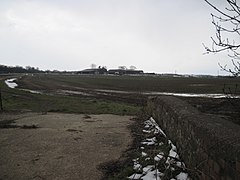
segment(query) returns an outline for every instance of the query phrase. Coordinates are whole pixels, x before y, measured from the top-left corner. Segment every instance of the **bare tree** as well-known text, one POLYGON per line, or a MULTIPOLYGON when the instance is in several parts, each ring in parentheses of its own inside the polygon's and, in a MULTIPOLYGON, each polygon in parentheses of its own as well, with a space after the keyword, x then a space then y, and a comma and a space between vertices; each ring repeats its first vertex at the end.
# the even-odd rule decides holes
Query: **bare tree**
POLYGON ((91 65, 91 69, 96 69, 97 65, 95 64, 91 64, 90 67, 91 65))
POLYGON ((207 53, 217 53, 225 51, 227 51, 232 63, 233 67, 228 69, 227 65, 222 65, 219 63, 220 68, 225 71, 230 73, 235 76, 239 76, 240 74, 240 50, 239 52, 240 46, 240 7, 239 0, 225 0, 227 5, 227 7, 223 8, 218 7, 212 3, 208 0, 203 0, 216 11, 216 14, 211 14, 212 18, 212 24, 214 25, 216 32, 215 37, 211 37, 212 43, 212 44, 211 48, 208 47, 204 45, 205 48, 207 53))
POLYGON ((119 66, 118 68, 122 70, 126 70, 127 69, 126 66, 119 66))
POLYGON ((130 70, 136 70, 136 67, 132 65, 130 66, 130 70))

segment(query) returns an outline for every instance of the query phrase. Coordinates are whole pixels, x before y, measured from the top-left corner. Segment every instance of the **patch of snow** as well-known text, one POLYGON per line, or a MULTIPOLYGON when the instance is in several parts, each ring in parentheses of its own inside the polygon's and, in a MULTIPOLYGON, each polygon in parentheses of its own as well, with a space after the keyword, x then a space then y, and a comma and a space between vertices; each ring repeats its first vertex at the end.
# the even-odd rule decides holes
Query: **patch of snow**
POLYGON ((133 169, 139 171, 141 170, 142 166, 139 162, 139 160, 138 162, 139 158, 135 159, 133 159, 134 164, 133 169))
POLYGON ((144 145, 150 146, 155 145, 155 142, 142 142, 143 146, 144 145))
POLYGON ((176 166, 181 168, 185 168, 185 164, 182 162, 179 161, 175 162, 175 164, 176 166))
POLYGON ((149 165, 143 168, 143 174, 145 174, 154 169, 154 166, 153 165, 149 165))
POLYGON ((144 145, 149 145, 147 146, 155 145, 157 141, 156 137, 152 137, 154 138, 148 138, 143 142, 141 143, 144 145))
POLYGON ((155 170, 152 170, 146 173, 146 175, 142 176, 141 179, 144 180, 161 180, 161 178, 160 177, 164 174, 158 171, 160 170, 156 169, 153 169, 155 170))
POLYGON ((169 156, 172 157, 179 158, 179 155, 177 153, 177 149, 175 145, 170 141, 172 140, 168 140, 169 145, 171 145, 171 148, 169 152, 169 156))
POLYGON ((153 126, 155 127, 155 131, 154 134, 158 134, 161 133, 165 138, 166 136, 166 135, 156 122, 152 117, 150 118, 148 123, 149 123, 153 126))
POLYGON ((169 146, 170 144, 173 151, 177 151, 177 149, 175 145, 173 144, 171 140, 168 140, 169 146))
MULTIPOLYGON (((171 171, 175 171, 179 169, 177 167, 184 169, 185 168, 185 164, 179 160, 179 156, 177 152, 177 147, 173 144, 171 140, 168 139, 166 135, 160 127, 152 117, 150 118, 144 122, 144 128, 143 133, 151 133, 149 134, 154 136, 150 138, 148 134, 145 134, 145 137, 148 137, 140 144, 147 145, 156 145, 161 146, 165 144, 165 141, 159 142, 158 142, 161 138, 157 139, 156 137, 161 136, 162 134, 167 141, 167 143, 171 148, 168 153, 168 157, 166 158, 163 152, 159 150, 160 152, 156 153, 153 157, 154 158, 148 157, 145 156, 147 156, 148 150, 150 147, 145 150, 144 146, 140 146, 140 149, 145 151, 146 152, 141 151, 141 157, 139 158, 133 160, 134 163, 133 168, 136 172, 132 175, 127 178, 130 179, 152 180, 159 180, 162 178, 166 178, 164 173, 161 173, 158 168, 157 169, 159 163, 165 163, 166 170, 171 171), (142 167, 141 163, 145 164, 149 164, 147 166, 143 167, 142 167), (140 159, 142 161, 139 163, 140 159), (145 159, 141 158, 146 157, 145 159), (164 159, 164 161, 160 160, 164 159)), ((174 178, 171 180, 175 180, 175 178, 181 180, 188 180, 188 174, 183 172, 182 172, 174 178)))
POLYGON ((9 79, 5 80, 5 84, 10 88, 15 88, 19 85, 18 84, 14 82, 17 78, 11 78, 13 79, 9 79))
POLYGON ((161 133, 165 138, 166 136, 166 135, 163 131, 159 126, 156 126, 155 132, 153 133, 157 134, 161 133))
POLYGON ((188 175, 187 173, 182 172, 176 176, 176 179, 179 180, 189 180, 188 175))
POLYGON ((133 159, 134 162, 139 160, 139 158, 135 158, 137 159, 133 159))
POLYGON ((145 133, 151 133, 151 131, 149 130, 141 130, 145 133))
POLYGON ((159 146, 161 146, 165 143, 161 142, 160 141, 159 146))
POLYGON ((139 180, 142 176, 142 174, 140 174, 134 173, 134 174, 128 177, 128 179, 135 180, 139 180))
POLYGON ((148 128, 151 127, 147 124, 147 126, 146 124, 144 128, 148 128))
POLYGON ((172 157, 178 158, 178 154, 176 153, 177 152, 171 149, 169 152, 169 156, 172 157))
POLYGON ((160 153, 154 157, 155 162, 156 161, 160 161, 164 156, 163 157, 164 153, 160 152, 162 153, 160 153))
POLYGON ((148 138, 145 140, 151 142, 152 141, 157 142, 157 141, 156 137, 151 137, 153 138, 148 138))
POLYGON ((139 164, 134 164, 134 168, 133 169, 138 171, 142 169, 140 168, 143 167, 139 164))
POLYGON ((146 157, 147 155, 147 153, 143 152, 142 153, 142 157, 146 157))

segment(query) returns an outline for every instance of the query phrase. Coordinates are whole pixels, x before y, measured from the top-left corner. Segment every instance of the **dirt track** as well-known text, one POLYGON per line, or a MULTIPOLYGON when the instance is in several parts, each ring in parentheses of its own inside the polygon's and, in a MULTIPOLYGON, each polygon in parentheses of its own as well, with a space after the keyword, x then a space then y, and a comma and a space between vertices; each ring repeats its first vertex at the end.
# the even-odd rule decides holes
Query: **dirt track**
POLYGON ((0 129, 0 179, 74 179, 79 179, 83 180, 92 179, 100 179, 102 175, 97 168, 98 165, 105 162, 118 159, 123 151, 129 146, 132 140, 127 126, 133 122, 130 116, 102 115, 90 115, 90 117, 83 115, 69 114, 49 113, 45 115, 34 113, 30 113, 16 116, 0 114, 0 120, 17 118, 16 124, 21 126, 26 125, 36 125, 40 128, 34 129, 26 129, 16 128, 0 129))

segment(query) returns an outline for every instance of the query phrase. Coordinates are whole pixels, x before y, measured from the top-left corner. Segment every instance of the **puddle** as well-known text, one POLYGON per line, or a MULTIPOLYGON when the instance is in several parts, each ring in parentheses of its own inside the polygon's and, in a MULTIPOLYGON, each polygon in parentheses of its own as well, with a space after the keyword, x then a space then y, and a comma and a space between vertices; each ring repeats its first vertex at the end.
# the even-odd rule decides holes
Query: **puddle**
POLYGON ((187 93, 176 93, 160 92, 145 92, 147 93, 143 93, 141 94, 148 95, 166 95, 173 96, 188 97, 198 97, 213 98, 240 98, 240 96, 236 95, 220 94, 203 94, 187 93))
POLYGON ((5 80, 5 84, 10 88, 15 88, 19 85, 18 84, 14 82, 17 78, 11 78, 13 79, 9 79, 5 80))

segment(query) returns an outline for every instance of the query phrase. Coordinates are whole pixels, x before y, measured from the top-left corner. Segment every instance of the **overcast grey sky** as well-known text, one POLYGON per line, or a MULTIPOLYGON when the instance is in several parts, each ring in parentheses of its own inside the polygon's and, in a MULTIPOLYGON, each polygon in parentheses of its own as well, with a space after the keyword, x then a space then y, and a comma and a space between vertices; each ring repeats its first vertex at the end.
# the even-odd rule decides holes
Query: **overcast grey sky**
MULTIPOLYGON (((41 69, 76 70, 81 70, 85 68, 89 68, 92 63, 110 68, 116 68, 121 65, 129 66, 133 65, 147 72, 170 73, 184 73, 207 74, 217 74, 219 69, 218 62, 225 63, 229 61, 225 54, 207 55, 203 55, 204 51, 202 43, 211 45, 210 37, 215 35, 214 28, 211 23, 211 18, 210 13, 214 11, 202 0, 174 0, 170 1, 164 0, 0 0, 0 64, 25 66, 30 65, 41 69)), ((215 1, 221 4, 224 0, 215 1)))

